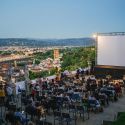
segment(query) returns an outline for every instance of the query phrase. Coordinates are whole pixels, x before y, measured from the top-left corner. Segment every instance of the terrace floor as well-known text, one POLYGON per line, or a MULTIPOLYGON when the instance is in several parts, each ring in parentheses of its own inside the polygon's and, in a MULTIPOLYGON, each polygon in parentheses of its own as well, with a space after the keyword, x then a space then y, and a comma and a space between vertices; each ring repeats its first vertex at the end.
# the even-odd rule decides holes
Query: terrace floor
POLYGON ((98 114, 90 113, 90 119, 83 122, 82 121, 78 121, 77 125, 102 125, 102 122, 103 120, 112 121, 114 120, 117 114, 117 112, 121 112, 125 111, 125 94, 123 97, 119 98, 120 99, 116 102, 112 102, 114 103, 110 102, 110 105, 108 107, 104 108, 104 112, 98 114))
MULTIPOLYGON (((98 113, 96 114, 92 112, 91 111, 89 120, 84 120, 83 122, 82 118, 78 118, 77 123, 76 121, 76 125, 102 125, 102 121, 104 120, 109 121, 113 121, 116 117, 117 116, 117 112, 122 112, 124 111, 125 113, 125 94, 123 97, 119 98, 117 102, 110 102, 110 105, 107 107, 105 107, 103 112, 102 113, 98 113)), ((53 122, 53 118, 54 117, 50 116, 51 117, 47 116, 47 121, 51 122, 52 124, 53 122)), ((72 125, 72 124, 74 125, 74 123, 70 124, 72 125)), ((59 123, 55 124, 58 125, 58 124, 59 123)))
MULTIPOLYGON (((104 111, 100 113, 94 114, 96 113, 91 112, 90 115, 90 116, 89 120, 84 120, 83 122, 83 119, 78 117, 77 122, 76 120, 76 125, 102 125, 102 121, 104 120, 108 121, 112 121, 116 118, 117 114, 117 112, 125 112, 125 94, 123 97, 119 98, 117 102, 110 102, 109 106, 104 108, 104 111)), ((52 115, 48 116, 50 115, 47 115, 47 121, 53 123, 53 117, 52 115)), ((74 125, 74 123, 70 124, 73 125, 74 125)), ((58 124, 59 123, 55 124, 58 125, 58 124)))

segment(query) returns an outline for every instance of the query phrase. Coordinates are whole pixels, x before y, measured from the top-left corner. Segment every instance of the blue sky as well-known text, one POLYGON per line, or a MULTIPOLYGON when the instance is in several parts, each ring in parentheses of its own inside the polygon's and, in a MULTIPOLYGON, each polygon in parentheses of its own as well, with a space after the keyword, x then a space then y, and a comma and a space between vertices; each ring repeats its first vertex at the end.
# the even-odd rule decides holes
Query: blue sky
POLYGON ((69 38, 88 37, 92 35, 93 33, 98 32, 121 32, 125 31, 125 0, 0 0, 0 38, 5 38, 18 37, 25 38, 69 38))

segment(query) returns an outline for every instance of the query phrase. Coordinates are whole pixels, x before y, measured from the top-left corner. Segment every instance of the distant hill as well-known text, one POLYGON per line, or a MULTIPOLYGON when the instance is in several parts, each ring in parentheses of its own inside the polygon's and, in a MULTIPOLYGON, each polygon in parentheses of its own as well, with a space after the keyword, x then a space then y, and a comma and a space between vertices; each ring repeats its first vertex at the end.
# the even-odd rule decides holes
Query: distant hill
POLYGON ((63 39, 36 39, 20 38, 5 38, 0 39, 0 46, 22 46, 37 47, 42 47, 57 46, 89 46, 94 45, 95 42, 94 39, 90 38, 79 38, 63 39))

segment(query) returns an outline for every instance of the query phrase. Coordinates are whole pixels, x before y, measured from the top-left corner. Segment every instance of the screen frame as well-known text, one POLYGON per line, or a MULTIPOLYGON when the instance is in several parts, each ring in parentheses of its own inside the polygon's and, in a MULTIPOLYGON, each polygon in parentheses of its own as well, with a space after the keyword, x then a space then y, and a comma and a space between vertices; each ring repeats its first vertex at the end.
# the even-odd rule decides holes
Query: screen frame
POLYGON ((98 54, 99 56, 98 51, 98 47, 99 49, 98 42, 99 44, 98 37, 101 36, 125 36, 125 32, 112 32, 110 33, 96 33, 95 42, 96 40, 95 45, 96 54, 95 61, 95 65, 98 66, 103 66, 101 67, 107 66, 111 68, 117 67, 118 69, 118 67, 125 68, 125 66, 121 66, 109 65, 99 65, 98 62, 98 54))

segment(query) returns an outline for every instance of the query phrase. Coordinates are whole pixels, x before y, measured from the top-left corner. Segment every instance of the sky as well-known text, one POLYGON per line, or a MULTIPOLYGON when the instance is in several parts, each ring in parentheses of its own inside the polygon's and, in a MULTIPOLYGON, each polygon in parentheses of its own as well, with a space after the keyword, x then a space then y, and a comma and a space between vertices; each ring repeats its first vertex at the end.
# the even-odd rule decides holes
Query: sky
POLYGON ((95 33, 120 32, 124 32, 125 30, 125 0, 0 0, 0 38, 73 38, 90 37, 95 33))

